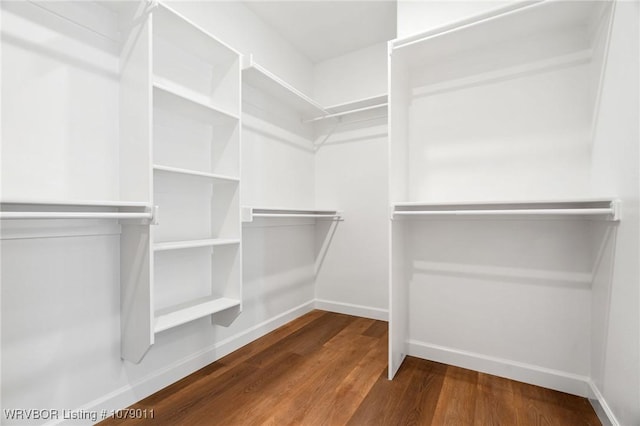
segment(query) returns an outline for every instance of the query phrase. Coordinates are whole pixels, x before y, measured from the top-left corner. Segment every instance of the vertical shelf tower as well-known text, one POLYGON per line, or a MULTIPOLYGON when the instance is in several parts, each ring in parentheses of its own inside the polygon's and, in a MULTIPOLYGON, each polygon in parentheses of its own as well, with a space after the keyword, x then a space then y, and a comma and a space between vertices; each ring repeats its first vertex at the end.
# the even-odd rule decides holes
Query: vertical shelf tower
MULTIPOLYGON (((123 317, 136 319, 123 321, 122 332, 123 338, 122 357, 138 363, 154 342, 155 334, 203 317, 212 316, 213 323, 226 325, 238 315, 242 308, 240 178, 240 57, 238 53, 166 6, 159 5, 152 9, 137 40, 139 50, 147 50, 149 162, 153 202, 156 207, 155 226, 151 227, 148 237, 147 261, 141 262, 149 269, 133 279, 123 280, 123 317)), ((142 265, 133 266, 127 259, 135 259, 134 253, 122 253, 129 275, 142 265)), ((129 234, 134 247, 145 238, 129 234)))

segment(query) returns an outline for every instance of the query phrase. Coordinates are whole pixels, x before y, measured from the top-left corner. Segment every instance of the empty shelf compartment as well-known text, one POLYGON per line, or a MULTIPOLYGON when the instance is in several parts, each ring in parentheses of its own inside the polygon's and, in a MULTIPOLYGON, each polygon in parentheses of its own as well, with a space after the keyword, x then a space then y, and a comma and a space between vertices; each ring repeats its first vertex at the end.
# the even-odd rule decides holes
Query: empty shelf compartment
POLYGON ((155 316, 155 321, 154 332, 158 333, 194 320, 232 308, 240 306, 240 301, 235 299, 225 298, 205 297, 156 311, 155 316))

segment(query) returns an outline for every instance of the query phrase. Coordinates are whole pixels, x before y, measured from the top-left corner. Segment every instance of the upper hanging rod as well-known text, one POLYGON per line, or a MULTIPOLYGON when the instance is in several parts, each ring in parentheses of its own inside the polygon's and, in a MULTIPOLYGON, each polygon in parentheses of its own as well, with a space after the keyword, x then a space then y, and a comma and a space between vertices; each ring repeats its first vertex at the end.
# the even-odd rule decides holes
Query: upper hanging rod
POLYGON ((317 117, 311 119, 303 120, 303 123, 308 123, 322 120, 330 118, 339 117, 365 111, 387 107, 389 103, 382 103, 374 105, 358 108, 346 111, 329 114, 317 117))

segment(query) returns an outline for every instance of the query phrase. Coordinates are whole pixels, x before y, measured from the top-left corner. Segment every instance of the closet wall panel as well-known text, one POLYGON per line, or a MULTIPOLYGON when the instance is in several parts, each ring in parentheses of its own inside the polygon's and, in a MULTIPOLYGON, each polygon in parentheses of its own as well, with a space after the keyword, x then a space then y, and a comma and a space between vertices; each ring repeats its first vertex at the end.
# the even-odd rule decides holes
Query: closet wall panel
MULTIPOLYGON (((317 258, 316 299, 319 308, 386 320, 388 316, 388 191, 388 152, 387 107, 382 107, 317 123, 315 142, 319 146, 315 158, 315 180, 316 202, 317 206, 336 206, 343 211, 344 219, 334 230, 328 222, 318 226, 316 241, 317 258)), ((314 96, 326 106, 377 96, 386 93, 387 75, 387 45, 381 43, 319 63, 314 68, 314 96)))
POLYGON ((386 116, 365 123, 350 125, 346 124, 334 132, 316 154, 316 190, 319 205, 339 206, 343 213, 345 220, 339 223, 334 233, 328 223, 318 227, 317 248, 320 257, 317 262, 316 296, 321 304, 325 302, 361 310, 360 315, 386 320, 388 309, 388 266, 386 261, 388 254, 388 202, 386 188, 388 176, 386 166, 388 161, 387 146, 386 116), (360 161, 365 151, 368 160, 360 161))
MULTIPOLYGON (((482 203, 523 201, 587 199, 598 196, 615 198, 617 192, 611 187, 599 190, 591 185, 593 130, 595 123, 611 5, 597 2, 550 2, 521 7, 493 18, 479 17, 474 22, 462 21, 455 28, 447 27, 394 42, 391 54, 391 201, 428 205, 424 210, 439 210, 438 203, 454 203, 450 210, 481 208, 482 203)), ((590 220, 581 218, 490 216, 453 214, 435 219, 426 215, 395 215, 392 221, 405 221, 404 262, 392 260, 405 280, 392 282, 391 293, 408 291, 409 328, 400 321, 391 334, 406 334, 404 352, 586 396, 590 395, 591 286, 598 261, 597 231, 590 220)))
POLYGON ((616 2, 597 124, 594 130, 592 184, 597 188, 614 188, 624 204, 624 216, 614 234, 602 227, 594 237, 602 254, 593 282, 592 378, 612 414, 622 424, 640 424, 640 303, 640 208, 640 132, 638 118, 640 114, 639 62, 640 40, 640 5, 636 2, 616 2))

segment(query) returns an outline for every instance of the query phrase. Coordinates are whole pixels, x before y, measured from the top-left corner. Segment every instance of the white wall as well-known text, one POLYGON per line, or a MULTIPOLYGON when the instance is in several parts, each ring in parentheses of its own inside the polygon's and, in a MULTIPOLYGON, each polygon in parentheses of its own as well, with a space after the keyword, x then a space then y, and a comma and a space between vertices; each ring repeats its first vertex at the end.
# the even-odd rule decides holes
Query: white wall
POLYGON ((409 354, 487 372, 576 394, 587 395, 588 388, 584 383, 589 374, 590 313, 591 301, 591 233, 588 221, 539 220, 460 220, 413 220, 405 225, 406 257, 405 273, 409 294, 409 354))
POLYGON ((592 171, 593 186, 602 191, 610 191, 622 200, 623 214, 620 224, 606 243, 603 256, 593 288, 592 380, 620 425, 631 425, 640 424, 640 266, 640 216, 639 212, 640 180, 639 83, 639 37, 640 7, 638 2, 617 2, 616 7, 598 121, 593 149, 594 161, 592 171))
POLYGON ((330 238, 328 248, 323 258, 319 260, 316 281, 316 298, 324 302, 318 307, 338 311, 342 305, 344 312, 386 320, 388 308, 388 243, 387 226, 388 222, 387 169, 387 140, 386 119, 377 119, 358 127, 345 128, 335 132, 316 154, 316 200, 319 207, 326 206, 342 210, 344 217, 332 234, 327 235, 328 230, 322 226, 318 228, 318 244, 330 238))
POLYGON ((387 42, 382 42, 348 54, 339 56, 316 64, 313 70, 313 77, 314 83, 313 92, 314 100, 324 106, 336 105, 354 100, 383 94, 387 92, 387 42))
POLYGON ((224 42, 230 45, 244 55, 253 54, 255 61, 299 90, 307 94, 311 94, 313 90, 313 65, 310 60, 300 53, 286 40, 262 21, 240 1, 196 1, 168 0, 168 4, 224 42))
MULTIPOLYGON (((116 45, 101 37, 66 24, 48 12, 32 5, 13 2, 6 4, 3 16, 3 58, 2 77, 4 84, 2 99, 4 104, 2 120, 3 158, 0 190, 4 198, 22 198, 26 196, 49 199, 118 199, 118 143, 111 143, 118 140, 118 53, 116 45), (101 99, 100 103, 91 108, 94 99, 101 99)), ((102 14, 103 25, 118 26, 114 15, 102 14)), ((83 13, 90 17, 94 9, 88 7, 83 13)))
POLYGON ((312 148, 313 130, 312 126, 301 123, 300 116, 290 109, 256 89, 245 84, 243 90, 242 176, 241 195, 241 204, 259 207, 273 207, 314 208, 314 152, 312 148))
MULTIPOLYGON (((317 152, 315 162, 316 206, 342 209, 345 220, 337 225, 334 232, 326 227, 318 227, 316 244, 319 248, 328 241, 328 249, 317 262, 316 292, 317 307, 386 320, 388 309, 388 237, 387 233, 388 215, 388 166, 387 123, 386 110, 375 110, 345 118, 343 124, 334 128, 336 121, 329 120, 317 128, 316 143, 324 142, 317 152)), ((387 83, 386 42, 316 64, 314 71, 314 95, 323 105, 332 105, 385 93, 387 83)))

